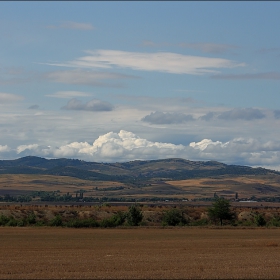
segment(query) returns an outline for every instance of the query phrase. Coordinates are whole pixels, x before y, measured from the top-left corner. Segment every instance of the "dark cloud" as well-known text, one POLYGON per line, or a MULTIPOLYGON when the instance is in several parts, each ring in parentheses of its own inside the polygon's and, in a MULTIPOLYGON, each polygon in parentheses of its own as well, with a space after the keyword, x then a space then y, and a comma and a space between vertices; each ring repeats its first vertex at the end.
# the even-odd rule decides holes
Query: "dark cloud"
POLYGON ((274 115, 275 119, 280 119, 280 110, 274 110, 274 115))
POLYGON ((91 100, 84 104, 81 101, 74 98, 69 101, 68 102, 66 106, 62 107, 62 109, 67 110, 73 110, 92 111, 112 111, 114 107, 113 106, 113 105, 108 102, 95 99, 91 100))
POLYGON ((219 119, 226 120, 239 120, 237 119, 244 120, 248 120, 261 119, 265 117, 265 116, 259 109, 249 108, 245 108, 243 109, 235 109, 221 113, 218 117, 219 119))
POLYGON ((167 113, 161 112, 155 111, 157 112, 152 112, 148 115, 141 119, 143 122, 147 122, 153 124, 177 124, 184 123, 189 121, 193 121, 194 119, 192 115, 188 115, 181 113, 167 113))
POLYGON ((237 46, 225 44, 207 43, 181 43, 180 46, 197 50, 207 53, 221 54, 229 51, 230 50, 238 48, 237 46))
POLYGON ((213 119, 215 115, 216 114, 212 112, 208 112, 208 113, 200 117, 201 121, 202 120, 208 121, 213 119))
POLYGON ((30 105, 32 106, 28 107, 28 109, 39 109, 39 105, 30 105))

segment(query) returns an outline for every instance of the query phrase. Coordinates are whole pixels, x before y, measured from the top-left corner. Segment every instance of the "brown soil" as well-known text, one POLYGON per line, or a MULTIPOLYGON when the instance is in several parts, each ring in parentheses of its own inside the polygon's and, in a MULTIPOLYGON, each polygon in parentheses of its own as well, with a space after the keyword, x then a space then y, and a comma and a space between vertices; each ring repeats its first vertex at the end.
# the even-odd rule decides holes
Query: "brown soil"
POLYGON ((280 274, 279 260, 280 246, 280 229, 239 229, 195 228, 175 228, 163 229, 159 228, 111 229, 79 229, 57 228, 0 228, 1 238, 0 265, 0 279, 75 279, 79 278, 126 279, 215 279, 220 278, 251 279, 278 278, 280 274))

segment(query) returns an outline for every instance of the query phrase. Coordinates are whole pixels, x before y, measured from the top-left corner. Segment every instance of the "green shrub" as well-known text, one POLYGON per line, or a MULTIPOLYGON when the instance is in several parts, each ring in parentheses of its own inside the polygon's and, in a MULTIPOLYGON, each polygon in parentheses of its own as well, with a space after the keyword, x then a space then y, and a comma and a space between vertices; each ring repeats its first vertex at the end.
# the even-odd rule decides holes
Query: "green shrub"
POLYGON ((9 220, 6 224, 6 226, 15 227, 18 225, 17 220, 15 218, 11 217, 10 218, 9 220))
POLYGON ((209 220, 205 218, 201 219, 200 219, 190 222, 189 225, 192 226, 205 226, 209 224, 209 220))
POLYGON ((62 226, 63 226, 63 222, 61 216, 59 215, 57 216, 51 220, 49 225, 52 226, 57 226, 55 227, 62 226))
POLYGON ((143 215, 141 209, 140 211, 140 207, 136 204, 130 206, 128 212, 126 216, 128 225, 131 226, 138 226, 142 220, 143 219, 143 215))
POLYGON ((183 212, 178 209, 173 208, 165 212, 163 218, 162 223, 163 225, 174 226, 180 225, 181 226, 185 225, 189 222, 184 218, 183 212))
POLYGON ((100 224, 101 227, 116 227, 121 225, 124 224, 126 218, 126 214, 120 211, 116 213, 116 214, 109 218, 105 219, 102 220, 100 224))
POLYGON ((0 226, 4 226, 9 222, 10 218, 6 216, 2 215, 0 217, 0 226))
POLYGON ((267 224, 267 226, 278 227, 280 227, 280 217, 273 217, 267 224))
POLYGON ((26 220, 27 224, 32 225, 36 224, 36 216, 33 211, 31 214, 29 214, 26 220))
POLYGON ((87 218, 89 219, 74 219, 70 221, 65 225, 68 227, 81 228, 98 227, 99 227, 99 223, 95 220, 91 218, 87 218))
POLYGON ((255 220, 256 225, 259 227, 265 226, 266 224, 266 222, 264 218, 261 214, 257 214, 259 215, 256 215, 255 220))

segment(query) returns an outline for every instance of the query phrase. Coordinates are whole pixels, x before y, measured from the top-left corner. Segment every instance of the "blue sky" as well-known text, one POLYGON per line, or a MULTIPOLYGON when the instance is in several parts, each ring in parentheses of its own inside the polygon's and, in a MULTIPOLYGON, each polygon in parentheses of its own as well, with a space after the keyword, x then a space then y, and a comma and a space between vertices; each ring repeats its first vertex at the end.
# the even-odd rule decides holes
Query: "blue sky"
POLYGON ((0 159, 10 159, 30 155, 52 158, 63 157, 108 162, 177 157, 193 160, 215 160, 231 164, 259 166, 280 170, 280 133, 278 129, 280 122, 280 69, 279 2, 229 2, 138 1, 110 2, 7 2, 0 2, 0 159))

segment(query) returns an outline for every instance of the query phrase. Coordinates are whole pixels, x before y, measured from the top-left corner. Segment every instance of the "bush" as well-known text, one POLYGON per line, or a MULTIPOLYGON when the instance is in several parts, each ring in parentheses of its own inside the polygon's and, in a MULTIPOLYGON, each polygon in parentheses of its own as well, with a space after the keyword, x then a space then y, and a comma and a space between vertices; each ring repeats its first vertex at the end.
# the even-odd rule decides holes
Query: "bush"
POLYGON ((99 223, 95 220, 91 218, 87 218, 89 219, 84 219, 78 220, 80 219, 74 219, 70 221, 65 225, 68 227, 81 228, 98 227, 99 227, 99 223))
POLYGON ((140 207, 136 204, 129 206, 129 210, 127 214, 127 221, 128 225, 133 226, 138 226, 142 220, 143 219, 143 215, 141 209, 140 211, 140 207))
POLYGON ((267 226, 278 227, 280 227, 280 217, 273 217, 267 224, 267 226))
POLYGON ((59 216, 57 216, 50 221, 50 226, 62 226, 63 224, 63 222, 61 216, 57 215, 59 216))
POLYGON ((36 224, 36 216, 33 211, 31 214, 29 214, 26 220, 27 224, 32 225, 36 224))
POLYGON ((126 214, 119 211, 114 215, 111 217, 107 219, 103 219, 100 224, 101 227, 116 227, 121 225, 125 222, 126 216, 126 214))
POLYGON ((186 219, 185 219, 183 214, 180 210, 176 209, 173 209, 166 211, 163 217, 162 225, 175 226, 179 225, 181 226, 185 225, 188 223, 186 219))
POLYGON ((266 224, 266 222, 264 218, 261 214, 257 214, 259 215, 256 215, 255 220, 256 225, 259 227, 265 226, 266 224))
POLYGON ((10 218, 6 216, 2 215, 0 217, 0 226, 4 226, 9 222, 10 218))

